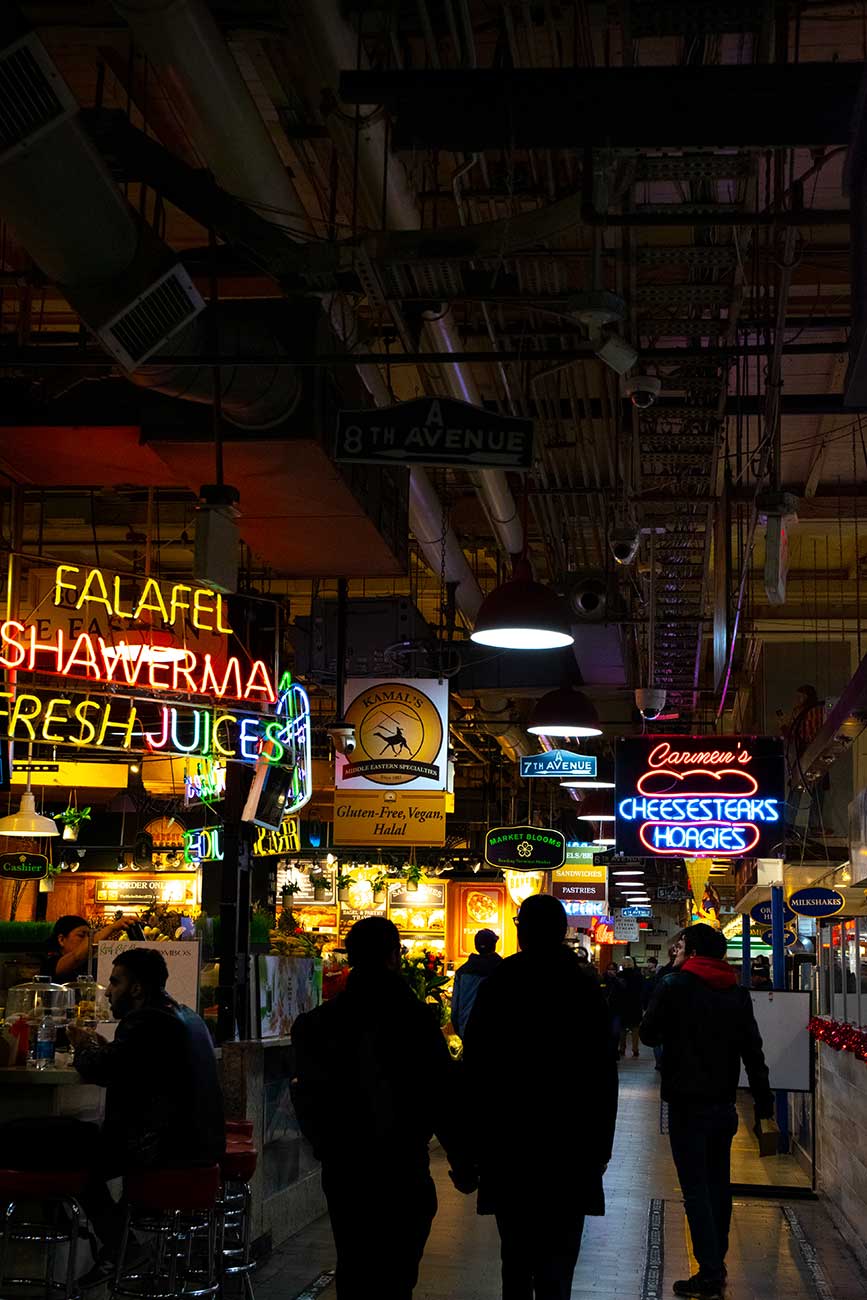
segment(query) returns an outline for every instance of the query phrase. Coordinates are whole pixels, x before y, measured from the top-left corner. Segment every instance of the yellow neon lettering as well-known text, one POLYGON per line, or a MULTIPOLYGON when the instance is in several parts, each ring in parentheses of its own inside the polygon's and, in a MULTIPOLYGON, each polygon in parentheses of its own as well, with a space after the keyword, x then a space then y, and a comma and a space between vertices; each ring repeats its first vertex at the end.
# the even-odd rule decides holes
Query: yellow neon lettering
POLYGON ((18 723, 23 722, 25 726, 30 740, 35 740, 36 736, 31 720, 38 717, 42 707, 41 700, 36 696, 24 694, 18 696, 13 705, 10 723, 10 734, 14 739, 18 723), (24 706, 28 702, 35 707, 28 712, 24 706))
POLYGON ((97 569, 92 569, 88 574, 75 607, 78 611, 85 603, 94 602, 103 604, 110 615, 114 612, 106 589, 102 573, 97 569), (98 587, 98 594, 91 594, 91 587, 98 587))
POLYGON ((169 623, 173 626, 180 610, 189 610, 190 606, 188 599, 185 601, 180 599, 179 593, 190 593, 192 589, 188 586, 181 584, 175 584, 172 588, 171 594, 170 613, 169 623))
MULTIPOLYGON (((0 699, 11 701, 13 697, 13 691, 0 691, 0 699)), ((4 716, 8 716, 9 712, 8 708, 0 708, 0 717, 4 716)))
POLYGON ((63 581, 62 575, 66 572, 73 574, 78 574, 80 570, 79 566, 71 565, 58 565, 55 572, 54 603, 56 606, 62 603, 62 590, 77 591, 77 584, 63 581))
POLYGON ((72 738, 72 743, 79 746, 89 745, 96 738, 96 729, 93 723, 87 718, 87 711, 95 709, 98 713, 102 707, 97 701, 85 700, 77 704, 74 713, 76 719, 81 725, 81 732, 78 738, 72 738))
POLYGON ((131 744, 132 734, 137 715, 135 705, 131 706, 126 721, 120 721, 112 717, 111 710, 111 702, 105 707, 96 746, 102 746, 105 740, 105 736, 109 726, 119 729, 124 736, 123 748, 129 748, 131 744))
POLYGON ((117 617, 122 618, 133 618, 132 609, 126 610, 122 609, 120 594, 120 576, 115 575, 113 583, 114 605, 114 612, 117 617))
POLYGON ((217 615, 217 631, 228 635, 232 635, 233 631, 231 627, 227 625, 223 625, 222 616, 223 616, 224 598, 221 594, 216 595, 217 615))
POLYGON ((213 605, 207 606, 206 602, 213 597, 213 593, 205 588, 197 588, 193 593, 193 606, 192 619, 194 627, 200 630, 215 631, 213 624, 201 621, 203 615, 213 615, 214 611, 213 605))
POLYGON ((65 743, 65 736, 50 732, 50 728, 54 722, 68 722, 68 715, 55 719, 54 710, 63 706, 67 708, 71 703, 70 699, 55 697, 48 701, 45 708, 42 726, 42 735, 44 740, 51 742, 65 743))
POLYGON ((25 633, 24 625, 14 620, 10 620, 0 625, 0 640, 4 647, 9 646, 11 652, 15 652, 16 657, 12 659, 4 653, 0 654, 0 665, 7 668, 17 668, 23 663, 26 656, 25 648, 9 632, 25 633))
POLYGON ((138 602, 135 613, 135 618, 139 620, 144 610, 159 613, 164 623, 169 623, 169 617, 161 591, 155 579, 149 578, 146 583, 138 602), (154 598, 153 602, 149 601, 148 596, 152 590, 154 598))
POLYGON ((236 718, 233 714, 224 713, 216 718, 213 725, 213 740, 214 746, 218 754, 222 757, 234 757, 234 750, 230 747, 224 746, 220 739, 219 730, 224 723, 236 723, 236 718))

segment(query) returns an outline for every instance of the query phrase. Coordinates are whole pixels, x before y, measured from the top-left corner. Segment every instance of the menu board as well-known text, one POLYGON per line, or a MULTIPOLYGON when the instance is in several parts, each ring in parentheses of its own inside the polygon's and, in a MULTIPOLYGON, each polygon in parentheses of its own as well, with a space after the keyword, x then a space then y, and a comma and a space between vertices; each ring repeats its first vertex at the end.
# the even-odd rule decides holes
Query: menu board
POLYGON ((474 883, 452 884, 453 906, 451 935, 454 946, 454 956, 456 960, 464 959, 475 951, 475 934, 482 929, 491 929, 499 936, 501 952, 506 939, 507 909, 506 888, 502 885, 478 885, 474 883))
POLYGON ((408 890, 403 882, 392 885, 389 891, 388 915, 400 931, 412 933, 437 932, 445 933, 445 907, 446 887, 444 883, 422 880, 417 890, 408 890))
POLYGON ((136 941, 114 941, 100 940, 97 946, 97 982, 107 988, 114 959, 129 949, 153 949, 159 952, 165 960, 168 972, 167 992, 174 1000, 196 1011, 198 1005, 200 945, 198 939, 178 942, 136 941))
POLYGON ((278 867, 276 884, 278 900, 282 901, 282 889, 288 882, 299 887, 291 897, 291 907, 319 906, 336 903, 335 878, 335 870, 331 867, 323 867, 321 879, 326 882, 326 895, 324 899, 316 899, 314 895, 314 882, 309 872, 291 864, 278 867))
POLYGON ((146 877, 139 874, 131 875, 124 873, 98 878, 95 885, 95 902, 105 907, 146 909, 156 904, 174 905, 181 909, 195 906, 198 901, 198 873, 168 876, 146 877))

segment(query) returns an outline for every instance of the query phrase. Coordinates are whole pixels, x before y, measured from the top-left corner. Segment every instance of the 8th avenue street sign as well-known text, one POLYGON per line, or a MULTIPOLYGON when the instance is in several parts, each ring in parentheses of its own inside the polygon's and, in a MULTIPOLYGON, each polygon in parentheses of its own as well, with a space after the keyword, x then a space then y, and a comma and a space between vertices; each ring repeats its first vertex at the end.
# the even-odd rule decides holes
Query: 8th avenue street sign
POLYGON ((385 408, 339 412, 335 456, 338 462, 387 464, 463 466, 474 468, 528 469, 532 465, 533 426, 530 420, 500 415, 451 398, 424 397, 385 408))

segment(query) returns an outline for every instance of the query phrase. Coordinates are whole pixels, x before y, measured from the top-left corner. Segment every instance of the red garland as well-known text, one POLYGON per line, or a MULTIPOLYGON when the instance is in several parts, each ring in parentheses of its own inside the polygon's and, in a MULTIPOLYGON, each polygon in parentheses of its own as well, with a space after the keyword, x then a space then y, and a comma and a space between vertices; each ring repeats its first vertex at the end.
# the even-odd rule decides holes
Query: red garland
POLYGON ((836 1051, 849 1051, 858 1059, 867 1063, 867 1030, 842 1022, 823 1017, 812 1017, 809 1026, 809 1031, 816 1039, 836 1051))

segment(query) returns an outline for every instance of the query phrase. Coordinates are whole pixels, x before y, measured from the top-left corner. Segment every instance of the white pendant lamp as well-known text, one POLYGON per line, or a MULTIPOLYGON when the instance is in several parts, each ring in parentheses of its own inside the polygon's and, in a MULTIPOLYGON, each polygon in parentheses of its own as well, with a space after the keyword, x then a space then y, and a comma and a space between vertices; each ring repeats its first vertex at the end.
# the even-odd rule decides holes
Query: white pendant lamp
POLYGON ((28 777, 27 789, 22 793, 20 806, 17 812, 0 819, 0 836, 29 837, 58 836, 59 832, 55 820, 40 815, 36 812, 34 796, 31 791, 28 777))
POLYGON ((484 600, 477 616, 471 639, 477 643, 498 648, 524 650, 561 648, 572 644, 574 639, 565 602, 550 588, 533 580, 528 563, 523 559, 516 563, 513 577, 493 590, 484 600))

